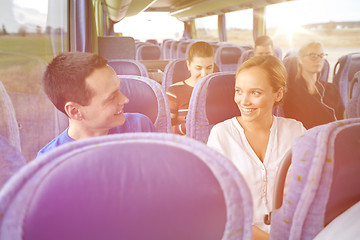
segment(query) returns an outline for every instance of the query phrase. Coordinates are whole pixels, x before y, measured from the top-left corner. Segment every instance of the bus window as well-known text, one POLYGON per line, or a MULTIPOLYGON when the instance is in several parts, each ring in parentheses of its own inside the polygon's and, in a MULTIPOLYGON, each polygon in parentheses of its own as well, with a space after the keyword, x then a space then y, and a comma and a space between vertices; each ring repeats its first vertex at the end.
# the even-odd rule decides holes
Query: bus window
POLYGON ((227 41, 235 43, 241 45, 248 44, 253 45, 253 12, 252 8, 247 10, 243 10, 232 12, 226 13, 226 23, 227 37, 227 41))
POLYGON ((65 3, 57 3, 50 1, 48 6, 48 0, 37 0, 36 3, 23 0, 12 1, 6 1, 6 6, 1 8, 0 13, 1 17, 0 42, 0 72, 1 80, 8 91, 15 92, 36 93, 41 88, 41 69, 52 59, 54 55, 61 51, 67 50, 67 23, 59 21, 63 18, 65 22, 67 17, 60 17, 66 15, 67 8, 65 3), (56 16, 56 12, 52 10, 52 14, 48 15, 48 8, 61 10, 56 16))
POLYGON ((21 149, 24 156, 27 160, 34 159, 36 153, 47 141, 52 139, 54 133, 49 134, 50 124, 43 119, 53 119, 53 114, 54 108, 43 92, 41 84, 42 76, 48 62, 58 53, 64 51, 68 51, 67 19, 68 13, 67 1, 56 1, 38 0, 34 1, 18 0, 12 1, 3 1, 0 10, 0 80, 3 84, 11 99, 15 110, 17 121, 20 126, 21 149), (39 136, 42 136, 42 143, 39 136))
POLYGON ((193 36, 194 39, 197 39, 211 41, 219 41, 218 26, 218 19, 216 15, 212 16, 207 16, 209 17, 196 18, 195 20, 196 32, 196 36, 193 36))
POLYGON ((340 57, 351 52, 360 52, 360 47, 358 39, 360 24, 360 18, 358 14, 358 10, 360 6, 360 2, 351 0, 338 1, 334 0, 322 1, 324 0, 304 0, 302 1, 293 1, 284 3, 269 5, 266 10, 267 32, 273 39, 275 45, 283 49, 284 54, 290 49, 296 49, 307 42, 312 41, 319 41, 323 44, 328 55, 328 60, 330 65, 330 74, 337 61, 340 57))
POLYGON ((144 12, 134 16, 128 17, 119 22, 114 25, 114 31, 117 35, 122 36, 130 36, 143 42, 144 42, 148 39, 155 39, 159 42, 162 42, 163 39, 180 39, 182 35, 184 27, 183 23, 174 17, 170 17, 168 13, 160 12, 144 12))

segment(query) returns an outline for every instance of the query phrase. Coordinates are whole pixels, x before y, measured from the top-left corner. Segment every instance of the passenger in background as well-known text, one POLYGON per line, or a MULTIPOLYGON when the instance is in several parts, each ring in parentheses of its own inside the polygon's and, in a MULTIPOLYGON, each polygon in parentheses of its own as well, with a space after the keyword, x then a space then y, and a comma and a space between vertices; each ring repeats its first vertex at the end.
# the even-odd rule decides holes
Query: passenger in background
POLYGON ((298 70, 295 79, 288 79, 288 92, 284 99, 283 110, 286 117, 293 118, 302 122, 307 129, 311 128, 315 126, 328 123, 337 120, 343 119, 344 107, 340 94, 336 86, 331 83, 319 81, 321 72, 324 65, 324 59, 328 56, 324 52, 323 45, 319 42, 311 42, 302 46, 299 50, 297 64, 298 70))
POLYGON ((238 67, 240 67, 242 63, 254 56, 259 56, 274 55, 274 48, 272 39, 268 36, 264 35, 265 36, 261 36, 256 39, 255 42, 254 50, 249 50, 243 53, 241 57, 239 58, 238 63, 238 67))
POLYGON ((70 52, 68 53, 63 53, 54 58, 47 68, 43 77, 43 86, 45 92, 57 109, 66 114, 69 119, 69 127, 38 152, 38 157, 62 144, 82 139, 116 133, 135 132, 152 132, 157 131, 149 118, 144 115, 135 113, 123 113, 124 105, 129 102, 128 98, 120 92, 121 81, 117 76, 114 70, 107 64, 107 60, 100 56, 92 53, 70 52))
POLYGON ((272 39, 268 36, 264 35, 259 37, 255 40, 254 52, 254 56, 261 56, 268 55, 272 55, 274 54, 273 43, 272 39))
POLYGON ((254 239, 261 236, 266 239, 270 230, 269 226, 265 225, 264 220, 264 216, 272 210, 275 181, 277 171, 282 160, 286 154, 291 148, 291 143, 293 139, 301 134, 306 130, 301 123, 295 120, 277 117, 272 114, 273 107, 280 103, 286 90, 286 83, 287 75, 286 70, 281 61, 277 58, 273 56, 255 56, 243 63, 236 72, 235 93, 234 100, 238 106, 242 116, 237 116, 215 125, 212 129, 209 136, 207 144, 227 157, 237 168, 244 177, 252 193, 254 212, 253 224, 254 234, 254 239))
POLYGON ((177 134, 186 135, 186 116, 188 112, 189 104, 191 95, 194 87, 197 82, 202 78, 214 71, 214 53, 213 49, 211 45, 203 41, 199 41, 191 45, 188 52, 187 61, 187 66, 191 76, 187 79, 183 81, 172 84, 167 92, 168 97, 170 106, 172 123, 172 131, 177 134))

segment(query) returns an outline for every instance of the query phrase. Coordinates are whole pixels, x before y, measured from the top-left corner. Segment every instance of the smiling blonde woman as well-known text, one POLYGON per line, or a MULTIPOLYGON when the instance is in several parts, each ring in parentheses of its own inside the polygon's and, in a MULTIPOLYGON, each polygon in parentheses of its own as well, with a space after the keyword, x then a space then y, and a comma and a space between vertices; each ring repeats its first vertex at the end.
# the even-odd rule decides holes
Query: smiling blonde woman
POLYGON ((247 61, 237 70, 235 88, 235 94, 234 99, 242 115, 225 121, 214 126, 210 134, 207 144, 221 153, 230 159, 245 178, 251 191, 253 199, 254 213, 253 223, 255 227, 254 230, 261 231, 266 235, 270 232, 270 227, 264 224, 264 215, 269 213, 272 209, 275 176, 278 168, 287 151, 291 148, 291 143, 294 138, 304 132, 305 130, 301 122, 291 119, 273 116, 272 111, 273 107, 280 103, 286 90, 286 82, 287 74, 285 68, 280 60, 273 56, 255 56, 247 61))

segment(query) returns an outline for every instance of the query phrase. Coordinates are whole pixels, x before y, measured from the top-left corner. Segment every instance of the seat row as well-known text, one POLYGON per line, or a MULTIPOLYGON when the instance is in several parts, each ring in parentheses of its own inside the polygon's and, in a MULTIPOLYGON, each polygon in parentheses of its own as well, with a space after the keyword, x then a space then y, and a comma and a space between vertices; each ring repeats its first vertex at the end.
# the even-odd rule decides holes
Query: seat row
MULTIPOLYGON (((239 115, 239 111, 233 100, 234 92, 235 74, 230 72, 225 73, 219 72, 210 75, 201 80, 194 89, 189 108, 189 112, 187 124, 187 132, 188 136, 200 141, 206 142, 212 126, 218 123, 234 116, 239 115)), ((165 89, 171 85, 168 81, 164 81, 162 86, 158 83, 146 77, 136 76, 140 73, 134 73, 134 75, 119 75, 123 82, 121 90, 129 97, 130 103, 126 105, 124 110, 127 112, 139 112, 148 116, 153 122, 160 132, 170 132, 171 124, 168 100, 165 94, 165 89)), ((11 110, 10 98, 2 94, 4 106, 3 111, 7 109, 7 113, 2 114, 3 118, 7 116, 2 127, 2 135, 6 136, 20 151, 20 145, 19 128, 14 115, 14 110, 11 110)), ((346 106, 347 117, 360 117, 360 110, 358 81, 358 77, 353 80, 351 100, 346 106)), ((54 108, 55 116, 55 120, 54 127, 58 128, 55 132, 60 133, 67 127, 68 123, 66 116, 61 113, 54 108)), ((121 67, 125 67, 126 71, 133 69, 127 65, 141 66, 142 65, 134 60, 119 60, 117 65, 110 61, 109 63, 118 72, 121 67)), ((186 65, 185 60, 175 60, 176 66, 185 69, 186 65)), ((187 73, 187 71, 173 71, 177 68, 173 68, 172 76, 177 76, 179 80, 187 78, 179 76, 175 72, 182 74, 187 73)), ((31 154, 35 156, 38 149, 33 149, 31 154)), ((171 71, 164 71, 168 74, 171 75, 171 71)), ((146 73, 145 67, 141 70, 146 73)), ((7 93, 4 88, 2 93, 7 93)), ((169 76, 165 75, 166 79, 169 76)), ((169 78, 173 81, 175 79, 169 78)))
MULTIPOLYGON (((65 144, 29 163, 16 172, 0 190, 0 239, 70 239, 159 239, 190 240, 207 239, 211 240, 252 239, 252 225, 253 205, 250 190, 245 180, 233 164, 222 155, 198 141, 172 134, 158 133, 127 133, 116 135, 110 135, 77 141, 71 144, 65 144)), ((359 172, 360 166, 358 159, 360 152, 360 118, 339 121, 319 126, 307 131, 304 135, 295 139, 291 152, 283 163, 276 184, 274 211, 266 221, 271 224, 270 239, 314 239, 319 233, 331 227, 331 223, 360 201, 360 189, 348 185, 356 186, 360 184, 359 172), (286 196, 282 196, 286 173, 291 160, 292 169, 288 179, 289 184, 286 196)), ((347 232, 346 227, 340 233, 358 237, 359 228, 352 228, 353 232, 347 232)), ((360 209, 356 208, 357 217, 360 209)))

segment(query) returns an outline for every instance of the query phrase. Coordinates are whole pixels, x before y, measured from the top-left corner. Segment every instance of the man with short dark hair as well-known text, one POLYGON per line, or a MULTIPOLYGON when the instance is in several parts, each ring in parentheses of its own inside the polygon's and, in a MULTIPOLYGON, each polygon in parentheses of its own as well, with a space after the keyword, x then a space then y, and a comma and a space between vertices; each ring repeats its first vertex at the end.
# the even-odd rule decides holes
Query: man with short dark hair
POLYGON ((272 55, 274 54, 273 43, 272 39, 268 36, 264 35, 257 38, 255 42, 254 52, 254 56, 272 55))
POLYGON ((43 86, 45 92, 57 109, 66 114, 69 119, 69 127, 39 151, 38 156, 53 149, 62 144, 82 139, 116 133, 135 132, 154 132, 156 129, 150 119, 142 114, 132 113, 123 113, 124 105, 130 101, 120 90, 121 81, 117 76, 114 70, 107 64, 107 60, 97 54, 78 52, 70 52, 68 53, 63 53, 54 58, 45 71, 43 78, 43 86))

